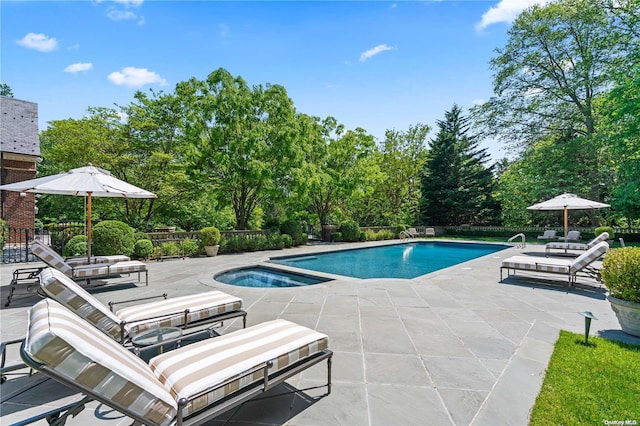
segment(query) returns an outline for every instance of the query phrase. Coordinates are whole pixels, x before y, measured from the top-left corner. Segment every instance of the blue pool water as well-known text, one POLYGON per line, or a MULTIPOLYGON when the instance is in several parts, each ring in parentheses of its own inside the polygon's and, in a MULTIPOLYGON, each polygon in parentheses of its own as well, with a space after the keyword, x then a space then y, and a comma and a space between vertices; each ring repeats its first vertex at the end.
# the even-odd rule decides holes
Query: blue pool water
POLYGON ((309 256, 295 256, 270 258, 272 262, 316 271, 363 279, 372 278, 413 278, 470 260, 506 249, 508 245, 492 244, 433 242, 416 242, 418 243, 401 244, 337 251, 309 256))
POLYGON ((253 267, 242 268, 229 271, 214 276, 215 280, 228 284, 233 285, 249 287, 290 287, 310 285, 328 281, 331 279, 299 274, 281 270, 277 270, 260 266, 251 266, 253 267))

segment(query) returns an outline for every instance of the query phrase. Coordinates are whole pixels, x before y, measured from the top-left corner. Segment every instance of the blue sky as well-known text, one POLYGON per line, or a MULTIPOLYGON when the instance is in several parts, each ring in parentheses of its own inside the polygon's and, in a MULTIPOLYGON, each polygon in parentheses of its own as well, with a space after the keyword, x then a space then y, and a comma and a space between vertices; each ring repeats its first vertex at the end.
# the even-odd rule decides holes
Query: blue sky
MULTIPOLYGON (((330 115, 350 129, 361 127, 381 140, 386 129, 406 130, 412 125, 421 123, 433 126, 455 102, 466 110, 492 95, 490 60, 495 54, 494 49, 505 46, 507 28, 517 14, 527 6, 546 0, 456 1, 319 1, 251 2, 122 0, 112 1, 4 1, 0 2, 1 38, 0 80, 12 87, 15 98, 39 103, 39 128, 44 131, 51 120, 83 117, 88 107, 126 105, 130 103, 136 90, 173 91, 175 84, 193 77, 203 79, 220 66, 251 84, 279 84, 285 87, 298 111, 323 118, 330 115)), ((485 141, 495 159, 503 155, 497 143, 485 141)))

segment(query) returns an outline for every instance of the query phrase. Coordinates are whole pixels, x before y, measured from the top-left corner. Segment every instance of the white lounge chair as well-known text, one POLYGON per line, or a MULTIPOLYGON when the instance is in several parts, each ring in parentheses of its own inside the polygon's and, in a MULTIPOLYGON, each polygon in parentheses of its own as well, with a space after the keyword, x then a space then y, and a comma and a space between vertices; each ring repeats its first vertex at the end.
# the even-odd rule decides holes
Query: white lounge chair
POLYGON ((31 244, 31 252, 48 265, 60 271, 74 280, 86 280, 88 283, 91 279, 100 278, 107 278, 123 274, 137 273, 139 282, 141 273, 145 273, 145 282, 148 286, 148 274, 147 265, 142 262, 132 260, 113 263, 99 263, 74 266, 70 264, 61 256, 50 247, 39 241, 33 241, 31 244))
POLYGON ((88 400, 94 399, 133 419, 139 424, 158 426, 201 424, 265 391, 323 360, 328 360, 327 395, 331 390, 331 352, 328 348, 328 336, 285 320, 270 321, 222 336, 197 342, 154 357, 148 364, 52 299, 44 299, 30 309, 27 333, 20 355, 27 365, 86 395, 79 403, 54 417, 65 420, 69 414, 80 411, 88 400))
POLYGON ((581 238, 581 235, 580 231, 572 230, 574 231, 568 231, 565 241, 566 242, 579 242, 581 238))
POLYGON ((507 276, 511 275, 511 270, 515 276, 516 271, 524 271, 540 273, 559 274, 567 276, 570 286, 575 283, 578 272, 583 272, 593 278, 598 278, 599 273, 589 266, 604 254, 610 248, 606 242, 600 242, 575 259, 552 259, 546 258, 542 259, 534 256, 513 256, 502 261, 500 269, 500 279, 503 280, 503 270, 507 269, 507 276))
POLYGON ((545 252, 547 257, 551 254, 551 250, 563 250, 566 255, 569 250, 575 250, 582 251, 587 250, 594 246, 600 242, 605 241, 609 238, 609 234, 607 232, 603 232, 592 240, 586 244, 582 243, 564 242, 550 242, 545 245, 545 252))
POLYGON ((39 274, 40 284, 44 295, 57 301, 76 314, 116 341, 124 345, 130 345, 132 338, 143 332, 161 327, 179 327, 185 329, 191 329, 239 317, 243 318, 243 327, 246 327, 246 312, 242 309, 242 299, 219 291, 212 291, 125 307, 114 312, 98 300, 75 282, 60 272, 51 268, 46 268, 39 274))
POLYGON ((537 237, 538 240, 553 240, 557 239, 557 234, 556 230, 545 230, 543 234, 543 235, 537 237))

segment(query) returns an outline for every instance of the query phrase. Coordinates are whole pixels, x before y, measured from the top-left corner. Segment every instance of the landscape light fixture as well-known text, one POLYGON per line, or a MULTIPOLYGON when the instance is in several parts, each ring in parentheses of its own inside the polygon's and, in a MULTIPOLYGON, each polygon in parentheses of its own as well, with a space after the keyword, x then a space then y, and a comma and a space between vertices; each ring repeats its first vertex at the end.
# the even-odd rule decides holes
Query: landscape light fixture
POLYGON ((592 312, 588 311, 581 311, 583 312, 579 312, 579 314, 585 317, 585 345, 588 345, 588 341, 589 331, 592 318, 593 319, 597 320, 598 319, 592 312))

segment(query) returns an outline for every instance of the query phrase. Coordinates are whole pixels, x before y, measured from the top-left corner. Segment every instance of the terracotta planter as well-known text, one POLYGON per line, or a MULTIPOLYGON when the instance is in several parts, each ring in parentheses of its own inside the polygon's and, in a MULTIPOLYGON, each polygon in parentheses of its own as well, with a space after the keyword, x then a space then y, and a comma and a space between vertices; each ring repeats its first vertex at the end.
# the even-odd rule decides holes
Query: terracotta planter
POLYGON ((635 336, 640 337, 640 303, 636 303, 623 300, 611 296, 607 296, 608 299, 614 312, 615 312, 622 330, 626 333, 635 336))
POLYGON ((207 256, 212 257, 217 255, 219 249, 219 245, 215 245, 213 246, 205 246, 205 251, 207 255, 207 256))

